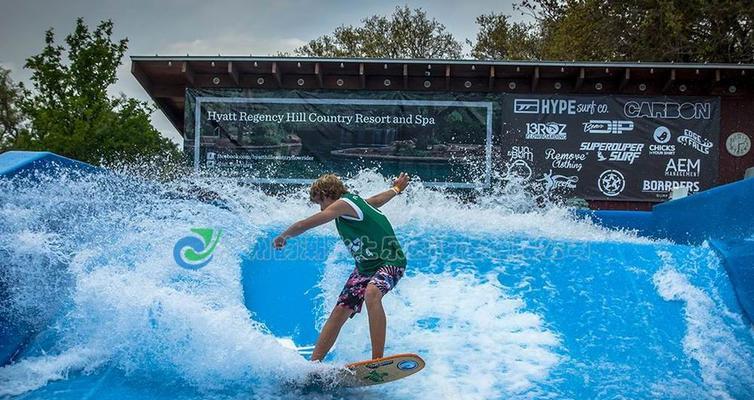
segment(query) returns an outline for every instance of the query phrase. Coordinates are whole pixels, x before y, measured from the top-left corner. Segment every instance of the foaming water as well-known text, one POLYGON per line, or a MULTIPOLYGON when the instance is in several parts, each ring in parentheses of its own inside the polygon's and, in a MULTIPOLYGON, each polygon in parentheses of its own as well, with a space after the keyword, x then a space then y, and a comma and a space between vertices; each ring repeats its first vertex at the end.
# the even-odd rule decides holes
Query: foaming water
MULTIPOLYGON (((291 241, 284 253, 270 253, 270 240, 286 225, 317 211, 303 187, 276 196, 234 179, 191 177, 163 184, 123 175, 72 176, 64 173, 38 176, 32 181, 0 181, 0 254, 4 258, 0 286, 9 295, 0 300, 0 314, 12 331, 25 332, 21 353, 0 370, 0 396, 79 398, 84 392, 104 398, 297 398, 304 395, 314 398, 616 398, 746 398, 754 395, 752 330, 743 319, 723 269, 710 249, 649 240, 630 232, 608 230, 572 216, 571 211, 553 204, 537 208, 531 195, 514 185, 493 193, 478 193, 473 204, 447 192, 426 189, 418 182, 383 208, 395 227, 410 260, 406 276, 383 301, 388 314, 388 353, 417 352, 427 360, 427 368, 417 375, 394 384, 358 390, 303 390, 294 384, 310 372, 369 357, 370 347, 365 311, 348 322, 325 365, 311 364, 295 350, 309 350, 353 265, 331 226, 325 225, 291 241), (173 258, 173 245, 197 226, 224 231, 211 263, 198 270, 181 269, 173 258)), ((368 195, 385 189, 388 179, 372 171, 363 171, 347 182, 352 190, 368 195)))

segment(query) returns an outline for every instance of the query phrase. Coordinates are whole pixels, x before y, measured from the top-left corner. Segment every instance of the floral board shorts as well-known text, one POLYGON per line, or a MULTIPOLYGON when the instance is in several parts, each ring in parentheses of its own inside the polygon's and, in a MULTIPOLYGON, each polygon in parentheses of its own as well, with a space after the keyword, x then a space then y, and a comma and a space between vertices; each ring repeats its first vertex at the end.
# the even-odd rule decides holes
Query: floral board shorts
POLYGON ((384 295, 394 288, 405 272, 405 267, 387 265, 379 268, 373 275, 363 275, 359 273, 358 268, 355 268, 349 277, 338 299, 337 304, 352 309, 351 319, 357 313, 361 311, 366 289, 369 283, 374 284, 381 292, 384 295))

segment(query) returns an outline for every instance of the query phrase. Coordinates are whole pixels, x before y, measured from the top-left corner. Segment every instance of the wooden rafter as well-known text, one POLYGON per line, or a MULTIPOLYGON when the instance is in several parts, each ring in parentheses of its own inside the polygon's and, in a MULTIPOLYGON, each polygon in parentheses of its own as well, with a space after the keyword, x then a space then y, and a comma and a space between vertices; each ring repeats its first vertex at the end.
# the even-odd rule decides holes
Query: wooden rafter
POLYGON ((576 82, 574 86, 574 91, 578 91, 582 87, 585 77, 585 69, 580 67, 578 76, 576 82))
POLYGON ((273 62, 272 65, 272 71, 271 71, 277 83, 278 87, 282 87, 282 75, 278 66, 277 62, 273 62))
POLYGON ((187 82, 191 84, 191 86, 195 86, 195 75, 193 69, 192 69, 187 61, 183 61, 181 68, 181 72, 186 80, 187 82))
POLYGON ((619 87, 618 92, 622 92, 629 82, 630 80, 630 68, 626 68, 623 76, 619 85, 619 87))
POLYGON ((240 77, 238 69, 234 67, 233 61, 229 61, 227 69, 228 69, 228 73, 231 78, 236 85, 240 87, 240 77))

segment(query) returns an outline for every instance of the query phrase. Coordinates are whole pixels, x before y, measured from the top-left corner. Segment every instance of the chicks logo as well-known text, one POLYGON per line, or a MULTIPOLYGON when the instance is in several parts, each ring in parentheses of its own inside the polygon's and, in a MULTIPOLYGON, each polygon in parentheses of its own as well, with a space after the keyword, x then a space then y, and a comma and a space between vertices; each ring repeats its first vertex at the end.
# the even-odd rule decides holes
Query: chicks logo
POLYGON ((219 241, 222 234, 222 230, 216 230, 208 228, 193 228, 191 230, 194 234, 182 238, 176 242, 173 251, 174 258, 177 264, 183 268, 193 270, 197 270, 207 265, 212 259, 212 255, 219 241))

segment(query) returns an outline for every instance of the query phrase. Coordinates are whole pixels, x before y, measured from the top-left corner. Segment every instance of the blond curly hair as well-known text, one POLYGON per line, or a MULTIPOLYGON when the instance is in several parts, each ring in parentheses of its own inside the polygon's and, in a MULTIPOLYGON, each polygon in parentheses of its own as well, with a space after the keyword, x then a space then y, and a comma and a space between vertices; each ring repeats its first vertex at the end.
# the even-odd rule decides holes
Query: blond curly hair
POLYGON ((310 200, 314 201, 317 200, 321 200, 327 198, 334 199, 338 199, 348 191, 342 181, 334 174, 324 174, 312 183, 310 190, 310 200))

